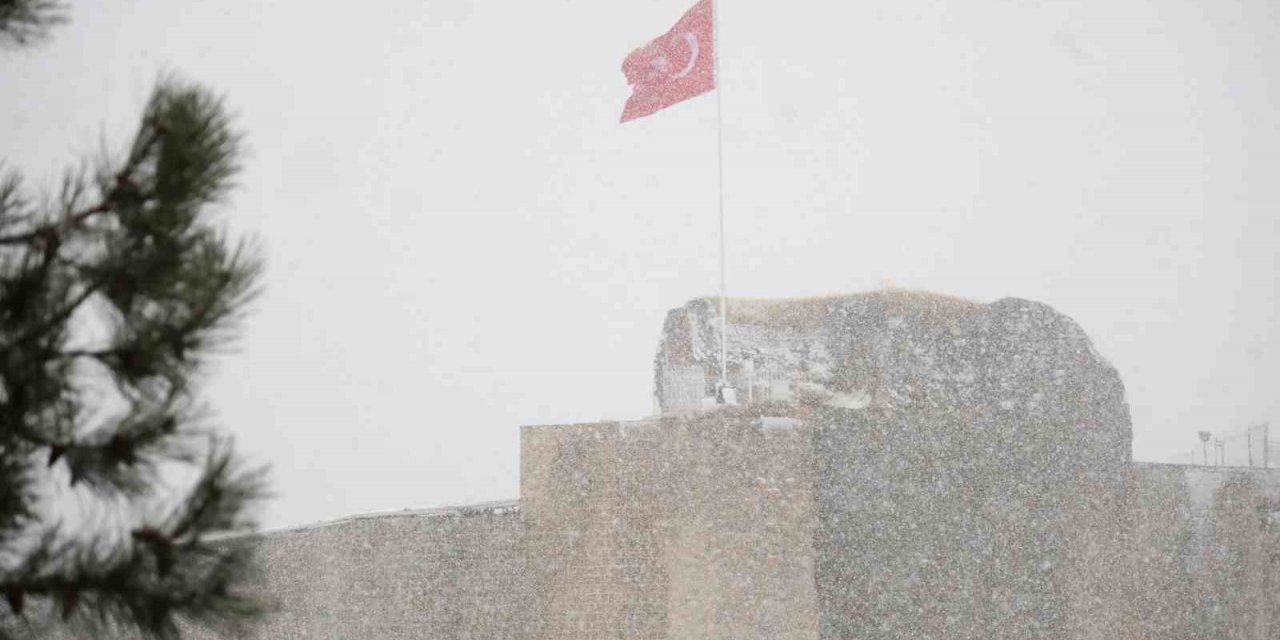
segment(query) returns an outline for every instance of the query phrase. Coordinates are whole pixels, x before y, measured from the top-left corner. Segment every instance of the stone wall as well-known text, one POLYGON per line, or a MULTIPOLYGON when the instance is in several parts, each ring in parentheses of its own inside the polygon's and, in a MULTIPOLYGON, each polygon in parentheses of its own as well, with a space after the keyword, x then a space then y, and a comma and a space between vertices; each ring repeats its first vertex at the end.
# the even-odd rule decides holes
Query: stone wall
POLYGON ((951 303, 938 308, 926 297, 911 304, 856 299, 833 311, 831 350, 843 364, 826 384, 831 396, 815 396, 809 419, 816 423, 818 587, 824 638, 1089 638, 1116 627, 1088 603, 1120 599, 1122 573, 1101 557, 1119 553, 1130 458, 1130 416, 1118 373, 1096 353, 1078 325, 1044 305, 1012 298, 985 305, 951 303), (858 392, 883 398, 852 409, 837 401, 838 394, 858 392))
MULTIPOLYGON (((409 515, 358 518, 310 528, 282 531, 264 535, 254 544, 264 570, 259 586, 277 609, 249 637, 273 640, 312 638, 374 638, 388 640, 431 637, 465 639, 522 637, 532 611, 536 610, 525 561, 531 556, 521 547, 520 526, 514 502, 409 515)), ((196 632, 194 638, 212 637, 196 632)))
MULTIPOLYGON (((263 571, 258 586, 278 607, 249 637, 264 639, 302 638, 608 640, 709 639, 909 639, 924 638, 1259 640, 1280 637, 1280 472, 1132 463, 1129 414, 1120 378, 1074 322, 1044 305, 1011 298, 987 305, 923 294, 873 294, 816 300, 739 304, 729 370, 751 358, 796 370, 796 384, 789 400, 666 415, 638 422, 526 427, 522 430, 520 502, 356 518, 253 538, 263 571)), ((714 366, 712 307, 697 301, 670 314, 658 360, 685 366, 714 366)))
POLYGON ((521 502, 351 519, 321 526, 269 533, 255 539, 264 572, 259 585, 279 607, 250 638, 632 639, 1017 638, 1270 639, 1280 630, 1277 507, 1280 503, 1280 475, 1273 471, 1127 464, 1119 495, 1105 476, 1081 474, 1075 465, 1052 463, 1072 452, 1056 438, 1040 438, 1002 451, 978 436, 965 419, 824 406, 791 405, 742 407, 642 422, 527 427, 523 430, 521 502))
POLYGON ((960 416, 925 416, 904 412, 882 415, 866 412, 843 412, 838 416, 824 415, 818 433, 818 572, 823 638, 1083 638, 1108 627, 1107 618, 1085 603, 1119 601, 1123 593, 1115 587, 1125 576, 1116 566, 1123 526, 1123 483, 1101 482, 1075 468, 1068 429, 1042 423, 1041 437, 1018 440, 960 416))
POLYGON ((1162 638, 1259 640, 1280 637, 1280 472, 1257 469, 1138 464, 1133 467, 1133 481, 1127 506, 1131 534, 1128 542, 1129 606, 1134 637, 1162 638))
POLYGON ((744 409, 635 423, 525 428, 522 437, 522 505, 527 534, 544 541, 558 571, 548 580, 548 623, 537 638, 816 638, 816 595, 813 584, 811 440, 806 429, 785 422, 782 428, 760 424, 758 412, 744 409))

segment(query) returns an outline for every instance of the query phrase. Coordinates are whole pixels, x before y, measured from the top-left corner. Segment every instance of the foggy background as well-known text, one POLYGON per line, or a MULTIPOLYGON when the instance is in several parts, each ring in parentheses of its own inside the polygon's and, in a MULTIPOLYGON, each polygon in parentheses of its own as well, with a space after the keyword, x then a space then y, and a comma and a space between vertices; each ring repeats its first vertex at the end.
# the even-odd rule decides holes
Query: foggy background
MULTIPOLYGON (((68 164, 129 139, 157 75, 169 70, 222 91, 247 138, 245 169, 224 214, 233 232, 260 234, 268 260, 265 294, 254 307, 235 352, 218 361, 205 395, 244 454, 273 464, 274 499, 261 515, 271 528, 355 513, 517 497, 518 425, 638 418, 651 413, 652 360, 665 311, 717 288, 715 94, 622 126, 616 123, 629 90, 619 69, 625 55, 670 28, 694 0, 383 1, 366 7, 308 2, 73 2, 71 24, 55 31, 51 43, 0 56, 0 137, 7 162, 49 188, 68 164)), ((1224 432, 1280 417, 1280 298, 1280 6, 1270 0, 1097 0, 1062 2, 873 0, 866 2, 720 0, 729 286, 732 296, 804 296, 896 287, 935 291, 987 302, 1010 295, 1046 302, 1077 320, 1121 373, 1132 409, 1135 457, 1160 462, 1198 447, 1196 430, 1224 432)))

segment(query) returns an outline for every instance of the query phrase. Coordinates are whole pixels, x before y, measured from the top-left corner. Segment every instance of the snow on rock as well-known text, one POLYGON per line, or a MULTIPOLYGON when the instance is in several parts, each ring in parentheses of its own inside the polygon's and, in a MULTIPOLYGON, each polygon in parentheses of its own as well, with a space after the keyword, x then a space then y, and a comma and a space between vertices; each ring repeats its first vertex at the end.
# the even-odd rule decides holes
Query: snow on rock
MULTIPOLYGON (((768 300, 732 298, 728 304, 726 373, 741 402, 806 399, 839 407, 890 410, 912 406, 947 413, 988 407, 1039 419, 1072 419, 1101 446, 1112 448, 1117 459, 1128 462, 1131 443, 1129 415, 1118 373, 1095 350, 1082 329, 1074 321, 1044 304, 1010 297, 988 305, 937 294, 893 290, 831 297, 768 300), (1060 411, 1069 395, 1071 405, 1087 405, 1083 411, 1060 411)), ((668 312, 655 360, 655 397, 662 412, 699 409, 719 378, 720 313, 717 298, 699 298, 668 312)))

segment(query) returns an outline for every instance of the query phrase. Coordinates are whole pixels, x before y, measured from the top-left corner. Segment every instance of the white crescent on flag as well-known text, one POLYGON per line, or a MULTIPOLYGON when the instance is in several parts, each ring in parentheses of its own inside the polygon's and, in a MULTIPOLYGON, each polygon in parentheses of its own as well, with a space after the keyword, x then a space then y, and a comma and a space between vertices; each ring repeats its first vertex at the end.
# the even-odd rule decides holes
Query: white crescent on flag
POLYGON ((695 67, 700 54, 699 42, 696 33, 687 32, 682 35, 690 49, 690 57, 685 67, 671 77, 678 78, 688 75, 695 67))

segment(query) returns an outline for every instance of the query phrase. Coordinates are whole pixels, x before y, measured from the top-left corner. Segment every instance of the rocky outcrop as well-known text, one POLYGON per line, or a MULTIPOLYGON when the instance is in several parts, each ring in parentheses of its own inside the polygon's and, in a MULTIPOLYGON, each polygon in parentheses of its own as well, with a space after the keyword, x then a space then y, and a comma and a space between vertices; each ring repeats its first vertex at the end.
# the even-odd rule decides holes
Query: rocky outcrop
MULTIPOLYGON (((809 395, 843 408, 924 408, 939 413, 969 412, 980 406, 1004 414, 1038 420, 1073 419, 1098 447, 1111 449, 1116 461, 1129 461, 1131 444, 1129 416, 1119 375, 1095 350, 1082 329, 1073 320, 1044 304, 1012 298, 981 304, 953 297, 918 292, 884 291, 836 297, 778 300, 731 300, 728 306, 728 379, 742 398, 789 399, 809 395), (1070 401, 1048 402, 1049 395, 1070 401), (1061 412, 1070 404, 1070 417, 1061 412)), ((655 395, 664 413, 697 407, 691 397, 712 395, 714 382, 719 379, 719 309, 714 299, 697 299, 668 313, 655 362, 655 395), (690 383, 702 386, 701 394, 673 386, 690 383)))

